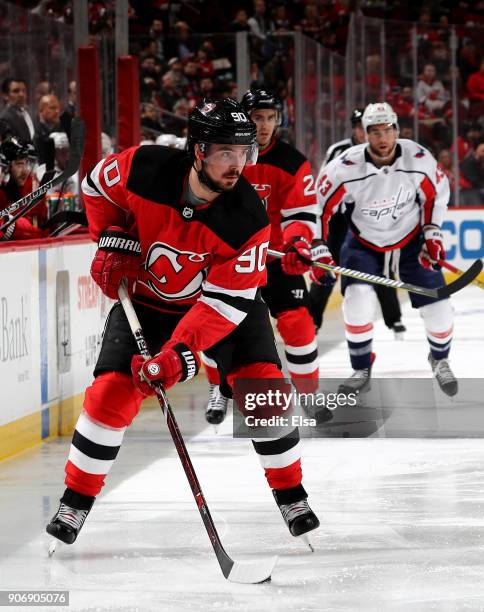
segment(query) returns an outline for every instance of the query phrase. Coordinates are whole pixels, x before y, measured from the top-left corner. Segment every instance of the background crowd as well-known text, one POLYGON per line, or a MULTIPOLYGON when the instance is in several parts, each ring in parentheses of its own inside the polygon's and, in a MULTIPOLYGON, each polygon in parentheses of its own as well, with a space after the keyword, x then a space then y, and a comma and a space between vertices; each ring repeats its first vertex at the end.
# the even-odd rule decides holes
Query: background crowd
MULTIPOLYGON (((294 44, 289 32, 299 31, 334 52, 343 55, 347 44, 350 17, 354 13, 381 19, 416 23, 418 76, 416 82, 412 70, 410 27, 400 28, 402 33, 391 39, 383 60, 377 47, 363 57, 365 97, 369 100, 387 99, 398 114, 402 137, 415 138, 414 127, 418 120, 418 140, 438 158, 454 189, 453 152, 457 149, 460 167, 460 204, 484 205, 484 57, 482 40, 484 31, 484 2, 430 1, 416 4, 402 1, 310 0, 251 0, 228 3, 200 0, 131 0, 129 4, 130 52, 139 57, 140 69, 142 140, 183 148, 188 113, 202 98, 237 97, 234 32, 248 32, 251 84, 264 85, 276 91, 283 100, 284 109, 283 134, 291 140, 296 119, 294 93, 294 44), (451 25, 458 35, 457 66, 451 64, 451 25), (451 102, 452 79, 456 80, 458 91, 457 118, 451 102), (454 142, 452 124, 457 119, 459 128, 458 139, 454 142)), ((1 101, 0 106, 0 140, 10 134, 35 146, 37 162, 48 170, 59 166, 58 159, 68 144, 71 118, 76 114, 76 82, 71 80, 63 91, 56 82, 41 79, 34 87, 12 72, 8 62, 0 62, 1 101)), ((72 0, 17 0, 11 4, 30 9, 34 15, 48 16, 60 23, 71 24, 73 17, 72 0)), ((114 28, 114 1, 89 1, 89 27, 92 38, 112 35, 114 28)), ((0 37, 8 34, 3 1, 0 5, 0 37)), ((112 135, 103 134, 103 154, 113 149, 112 135)), ((344 82, 335 77, 336 87, 344 88, 344 82)), ((388 29, 396 22, 388 21, 388 29)))

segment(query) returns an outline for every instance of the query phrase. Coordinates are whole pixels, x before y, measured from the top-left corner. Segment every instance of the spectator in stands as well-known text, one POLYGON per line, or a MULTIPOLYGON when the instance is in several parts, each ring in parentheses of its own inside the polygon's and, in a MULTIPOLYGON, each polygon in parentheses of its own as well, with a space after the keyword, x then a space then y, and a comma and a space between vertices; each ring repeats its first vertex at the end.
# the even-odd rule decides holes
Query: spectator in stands
MULTIPOLYGON (((442 149, 438 156, 438 161, 442 169, 448 178, 450 186, 451 194, 449 201, 449 205, 451 206, 455 205, 455 176, 453 168, 453 161, 451 151, 448 149, 442 149)), ((459 187, 461 190, 470 188, 470 184, 460 172, 459 181, 459 187)))
POLYGON ((204 98, 210 99, 213 97, 214 87, 214 83, 212 79, 207 77, 200 80, 200 102, 204 98))
POLYGON ((473 72, 469 77, 467 83, 467 87, 469 98, 469 118, 474 119, 478 119, 484 116, 484 56, 480 63, 480 68, 477 72, 473 72))
POLYGON ((472 123, 465 123, 459 126, 459 135, 456 143, 452 143, 451 151, 452 153, 456 146, 458 150, 458 158, 460 162, 468 155, 482 136, 482 130, 480 125, 476 122, 472 123))
POLYGON ((405 118, 399 119, 399 123, 400 131, 399 137, 405 139, 415 140, 414 135, 413 123, 409 119, 405 118))
POLYGON ((190 107, 189 102, 184 98, 182 98, 176 102, 173 108, 173 112, 176 117, 174 124, 174 132, 178 137, 182 137, 186 136, 187 131, 188 117, 190 111, 190 107))
POLYGON ((467 88, 470 100, 484 102, 484 57, 483 57, 480 64, 480 68, 478 71, 471 74, 467 82, 467 88))
POLYGON ((295 29, 302 31, 305 35, 313 38, 319 41, 323 25, 319 15, 318 6, 314 4, 306 4, 304 11, 304 17, 295 25, 295 29))
POLYGON ((254 10, 254 14, 248 19, 248 23, 251 33, 260 40, 265 40, 267 35, 275 30, 275 26, 273 21, 267 14, 265 0, 254 0, 253 6, 254 10))
POLYGON ((184 73, 187 79, 189 85, 190 81, 198 79, 200 75, 198 63, 192 59, 191 59, 186 62, 184 69, 184 73))
POLYGON ((153 19, 150 26, 149 33, 150 39, 154 42, 155 50, 155 54, 158 59, 163 62, 165 58, 165 52, 164 48, 165 42, 164 30, 163 21, 160 19, 153 19))
POLYGON ((37 105, 42 97, 54 93, 53 88, 50 82, 46 80, 38 82, 35 88, 34 94, 35 98, 35 104, 37 105))
POLYGON ((469 155, 465 157, 461 164, 461 172, 470 185, 470 188, 462 191, 462 196, 464 200, 463 205, 471 205, 480 206, 484 205, 484 139, 481 138, 476 144, 475 148, 469 155))
POLYGON ((6 107, 0 112, 0 118, 8 124, 11 131, 17 138, 26 142, 33 140, 35 131, 32 119, 27 109, 27 85, 25 80, 16 78, 6 78, 2 84, 2 93, 6 107))
POLYGON ((55 153, 52 140, 48 136, 53 132, 61 132, 62 128, 60 122, 60 104, 56 95, 51 94, 44 96, 39 100, 38 109, 38 120, 34 140, 35 146, 39 155, 39 163, 46 164, 48 169, 53 168, 55 153))
POLYGON ((418 102, 424 107, 427 115, 432 117, 440 115, 444 106, 449 99, 448 93, 445 89, 441 81, 437 79, 437 73, 434 65, 428 62, 424 67, 420 78, 417 84, 417 88, 416 93, 418 102))
POLYGON ((289 16, 287 12, 287 8, 283 3, 275 7, 273 15, 273 19, 275 27, 275 32, 287 32, 293 29, 289 16))
POLYGON ((255 61, 266 60, 272 55, 272 46, 267 39, 267 35, 272 33, 275 29, 274 23, 267 13, 265 0, 254 0, 253 5, 254 9, 254 13, 248 20, 248 24, 252 35, 251 46, 255 61))
POLYGON ((146 132, 151 132, 154 140, 158 134, 164 131, 165 127, 162 121, 161 122, 160 112, 154 103, 143 103, 141 110, 141 127, 145 135, 145 140, 147 137, 146 132))
POLYGON ((188 80, 184 72, 183 64, 179 58, 176 57, 169 59, 168 64, 169 70, 165 74, 172 76, 174 87, 180 91, 188 86, 188 80))
POLYGON ((471 74, 479 69, 482 51, 482 39, 480 50, 471 38, 464 36, 462 40, 462 45, 458 52, 458 64, 462 74, 463 78, 466 82, 471 74))
POLYGON ((192 56, 194 52, 194 42, 190 38, 190 28, 185 21, 179 21, 175 23, 174 30, 175 34, 174 39, 167 40, 165 48, 166 57, 179 57, 183 62, 192 56))
POLYGON ((234 18, 227 29, 231 32, 250 32, 251 29, 248 23, 248 15, 246 10, 240 8, 236 10, 234 18))
POLYGON ((367 56, 366 61, 366 95, 368 100, 377 99, 386 99, 390 90, 390 84, 387 79, 382 83, 382 71, 381 67, 382 61, 380 54, 372 54, 367 56))
POLYGON ((430 56, 430 63, 434 65, 437 74, 443 75, 447 73, 450 67, 450 47, 444 43, 441 39, 433 42, 431 47, 430 56))
POLYGON ((71 127, 71 123, 73 118, 76 114, 77 96, 77 85, 75 80, 69 82, 67 93, 67 97, 65 103, 64 108, 60 116, 60 122, 63 130, 67 135, 70 139, 71 127))
POLYGON ((195 60, 198 66, 199 70, 200 77, 214 77, 214 66, 211 57, 213 49, 212 49, 205 42, 197 51, 196 59, 195 60))
POLYGON ((161 77, 161 89, 157 96, 160 104, 161 108, 172 112, 173 107, 177 100, 181 97, 181 93, 177 90, 174 83, 173 78, 170 74, 166 73, 161 77))
POLYGON ((413 117, 415 113, 413 90, 411 86, 405 86, 400 89, 399 87, 392 91, 392 99, 391 104, 399 119, 413 117))

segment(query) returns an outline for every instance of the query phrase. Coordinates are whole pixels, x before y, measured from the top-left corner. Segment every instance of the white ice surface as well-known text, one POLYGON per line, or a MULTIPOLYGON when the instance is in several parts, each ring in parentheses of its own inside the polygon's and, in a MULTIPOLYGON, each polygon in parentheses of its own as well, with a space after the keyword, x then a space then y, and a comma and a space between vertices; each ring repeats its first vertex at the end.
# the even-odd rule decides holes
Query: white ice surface
MULTIPOLYGON (((205 383, 201 380, 187 387, 186 395, 173 402, 196 469, 225 548, 236 559, 251 559, 263 554, 280 556, 270 583, 252 586, 232 584, 223 579, 159 409, 144 410, 129 432, 103 493, 97 500, 77 542, 72 546, 61 546, 49 560, 44 525, 57 508, 69 440, 56 440, 0 464, 0 589, 69 589, 71 610, 156 611, 275 611, 438 611, 484 610, 484 445, 481 440, 312 439, 303 441, 304 483, 322 525, 311 538, 316 550, 312 555, 303 544, 289 535, 273 500, 249 441, 232 439, 230 421, 224 422, 216 436, 204 423, 205 383)), ((376 376, 428 376, 427 348, 420 317, 405 304, 404 321, 409 330, 405 341, 396 343, 382 323, 376 323, 376 376)), ((469 288, 455 297, 456 319, 452 363, 456 375, 482 377, 484 337, 484 292, 469 288)), ((340 318, 333 319, 320 334, 323 347, 334 346, 320 358, 325 375, 344 376, 349 372, 347 352, 342 339, 340 318)))

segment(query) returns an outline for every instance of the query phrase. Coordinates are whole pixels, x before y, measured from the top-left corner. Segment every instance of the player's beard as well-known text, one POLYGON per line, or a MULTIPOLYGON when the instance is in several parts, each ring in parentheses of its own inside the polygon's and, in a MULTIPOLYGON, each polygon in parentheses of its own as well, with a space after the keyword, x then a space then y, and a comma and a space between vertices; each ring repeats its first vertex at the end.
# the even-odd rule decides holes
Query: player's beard
POLYGON ((396 139, 393 145, 388 154, 382 155, 379 150, 374 149, 370 144, 369 149, 372 157, 374 157, 377 162, 382 164, 386 164, 392 161, 393 157, 394 157, 397 144, 396 139))
POLYGON ((233 172, 228 172, 223 174, 221 180, 216 180, 210 177, 214 184, 224 191, 229 191, 233 190, 239 179, 241 173, 237 171, 233 172), (234 179, 233 184, 227 185, 225 181, 225 180, 229 179, 234 179))

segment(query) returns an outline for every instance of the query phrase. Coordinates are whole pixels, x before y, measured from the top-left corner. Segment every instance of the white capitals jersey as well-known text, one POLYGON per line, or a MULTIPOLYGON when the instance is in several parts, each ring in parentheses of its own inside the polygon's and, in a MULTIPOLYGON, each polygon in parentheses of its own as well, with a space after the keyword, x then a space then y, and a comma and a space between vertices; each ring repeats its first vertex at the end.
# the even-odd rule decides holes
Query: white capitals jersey
POLYGON ((327 240, 329 219, 339 207, 347 213, 351 230, 359 241, 378 252, 401 248, 420 232, 423 226, 429 224, 441 226, 450 196, 448 179, 428 150, 411 140, 398 139, 394 164, 378 168, 373 164, 367 151, 368 143, 351 147, 321 170, 317 180, 317 196, 322 214, 322 237, 327 240))

